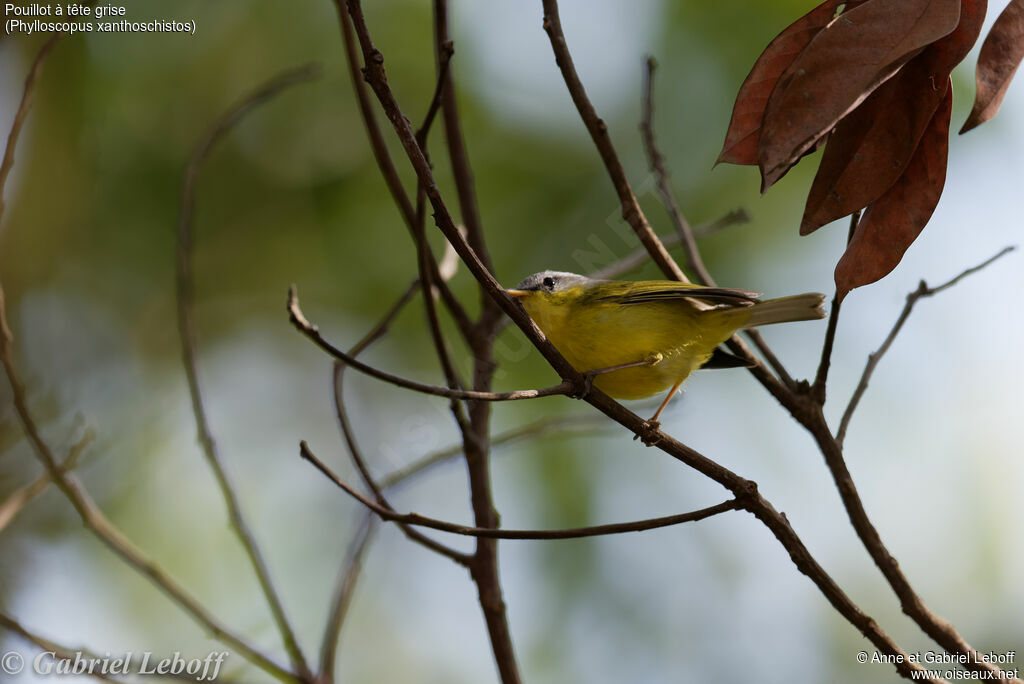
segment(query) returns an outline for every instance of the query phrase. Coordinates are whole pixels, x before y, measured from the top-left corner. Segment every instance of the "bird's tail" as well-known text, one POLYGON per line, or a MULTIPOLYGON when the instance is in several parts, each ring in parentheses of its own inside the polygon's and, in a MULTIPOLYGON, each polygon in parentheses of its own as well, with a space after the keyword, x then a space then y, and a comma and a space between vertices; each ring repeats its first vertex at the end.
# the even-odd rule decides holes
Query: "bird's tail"
POLYGON ((757 303, 747 309, 750 315, 748 320, 743 324, 742 328, 751 328, 763 325, 786 322, 820 319, 826 316, 823 305, 825 295, 818 293, 807 293, 768 300, 757 303))

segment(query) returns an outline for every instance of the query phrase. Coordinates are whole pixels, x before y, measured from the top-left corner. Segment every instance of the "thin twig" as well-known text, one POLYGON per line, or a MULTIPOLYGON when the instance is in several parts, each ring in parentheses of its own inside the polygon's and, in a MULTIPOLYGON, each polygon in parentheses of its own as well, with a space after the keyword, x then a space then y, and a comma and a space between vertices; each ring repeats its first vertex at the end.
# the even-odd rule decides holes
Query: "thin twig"
MULTIPOLYGON (((347 67, 373 154, 389 192, 408 230, 413 233, 417 224, 417 212, 404 189, 401 179, 388 151, 387 144, 376 120, 364 78, 358 65, 358 48, 351 19, 345 7, 345 0, 335 0, 345 51, 347 67)), ((473 322, 442 278, 435 278, 442 300, 464 338, 468 340, 472 334, 473 322)), ((430 268, 436 272, 437 267, 434 263, 430 268)))
POLYGON ((740 509, 743 505, 736 499, 730 499, 714 506, 682 514, 622 523, 565 529, 547 530, 522 530, 474 527, 461 525, 413 513, 400 513, 391 508, 380 504, 364 496, 332 471, 312 453, 304 440, 300 445, 300 454, 336 485, 384 520, 412 525, 416 525, 465 536, 499 539, 538 540, 570 539, 641 531, 696 521, 727 511, 740 509))
POLYGON ((348 611, 363 565, 363 559, 377 526, 377 518, 368 510, 363 516, 356 533, 348 548, 339 575, 332 606, 324 632, 321 644, 319 666, 320 678, 328 682, 334 681, 335 663, 341 629, 348 611))
POLYGON ((653 77, 657 64, 653 56, 647 56, 644 76, 642 121, 640 126, 650 169, 655 174, 657 190, 662 202, 669 214, 685 252, 690 269, 702 283, 711 286, 714 282, 703 261, 692 230, 670 188, 669 175, 664 163, 664 158, 656 144, 653 123, 653 77))
MULTIPOLYGON (((35 481, 14 491, 4 502, 0 503, 0 531, 6 528, 25 506, 42 493, 53 481, 49 471, 45 470, 35 481)), ((85 431, 83 435, 69 450, 68 456, 60 466, 61 471, 67 473, 74 469, 83 451, 95 438, 95 432, 90 428, 85 431)))
POLYGON ((508 392, 485 392, 470 390, 458 390, 417 382, 379 370, 362 362, 327 342, 320 334, 318 328, 307 320, 300 308, 295 288, 293 285, 289 290, 287 307, 291 321, 296 328, 331 356, 363 373, 394 385, 419 392, 448 398, 467 399, 482 401, 511 401, 558 395, 570 395, 578 384, 568 380, 554 386, 539 389, 519 390, 508 392))
MULTIPOLYGON (((369 543, 369 537, 378 519, 369 511, 361 524, 339 573, 338 587, 321 646, 320 676, 330 681, 333 672, 339 634, 361 569, 361 559, 369 543)), ((432 466, 462 454, 465 448, 461 445, 433 453, 399 471, 393 472, 380 483, 380 489, 384 490, 421 473, 432 466)), ((348 352, 355 357, 387 332, 393 320, 418 289, 420 281, 416 280, 376 326, 348 352)), ((505 444, 531 436, 536 436, 557 428, 567 429, 571 427, 564 418, 546 418, 509 431, 492 439, 492 445, 505 444)), ((345 365, 339 361, 335 361, 334 380, 336 406, 341 406, 341 379, 345 365)), ((585 427, 589 433, 593 427, 587 427, 581 423, 593 425, 593 416, 576 416, 577 429, 585 427)), ((347 439, 349 429, 347 416, 340 415, 339 420, 347 439)))
MULTIPOLYGON (((814 381, 810 387, 810 397, 820 405, 824 405, 826 398, 826 388, 828 375, 840 311, 841 302, 837 293, 833 298, 826 333, 824 338, 821 357, 814 381)), ((861 216, 861 210, 857 210, 851 216, 848 231, 847 246, 852 239, 861 216)))
POLYGON ((408 304, 420 289, 420 279, 412 280, 408 287, 387 312, 378 324, 349 350, 348 354, 353 357, 357 356, 363 351, 386 334, 397 316, 408 304))
MULTIPOLYGON (((497 539, 477 537, 470 572, 478 591, 478 600, 486 625, 494 658, 502 684, 518 684, 521 679, 510 631, 498 567, 497 539)), ((480 216, 474 181, 459 116, 453 75, 450 70, 443 77, 443 114, 449 159, 455 183, 456 195, 466 232, 465 242, 486 273, 493 270, 480 216)), ((467 468, 471 507, 476 525, 482 528, 497 528, 499 519, 491 488, 490 467, 490 403, 472 401, 468 406, 468 422, 464 421, 454 402, 451 407, 460 429, 467 468)), ((491 286, 479 280, 480 312, 473 334, 467 340, 473 360, 472 388, 477 391, 491 391, 496 364, 493 356, 494 342, 500 328, 503 310, 509 302, 496 299, 491 286)), ((439 60, 450 41, 447 0, 434 0, 434 46, 439 60)), ((430 174, 416 174, 425 193, 430 189, 430 174)), ((435 186, 431 203, 436 207, 440 199, 435 186)))
POLYGON ((928 286, 924 280, 920 282, 918 288, 907 295, 904 308, 882 345, 874 352, 870 354, 858 384, 842 416, 835 439, 841 450, 853 414, 866 390, 876 367, 890 347, 911 313, 919 299, 932 296, 955 285, 962 279, 985 268, 998 259, 1014 250, 1015 246, 1007 246, 981 264, 965 270, 957 276, 943 284, 933 288, 928 286))
POLYGON ((750 220, 750 216, 744 208, 739 208, 730 211, 724 215, 717 219, 699 224, 693 228, 694 237, 701 238, 706 237, 714 234, 734 225, 748 223, 750 220))
MULTIPOLYGON (((654 58, 649 56, 646 61, 643 96, 643 113, 640 127, 650 168, 655 175, 657 191, 670 217, 687 257, 688 265, 701 284, 714 287, 716 283, 703 262, 693 231, 671 189, 670 177, 662 155, 656 144, 653 122, 653 78, 656 65, 654 58)), ((772 367, 786 387, 792 390, 797 384, 757 330, 747 330, 747 335, 772 367)), ((763 374, 767 375, 766 371, 757 368, 761 364, 749 351, 740 338, 733 336, 729 343, 739 351, 740 356, 753 365, 755 375, 763 374)))
POLYGON ((312 673, 286 615, 283 604, 270 576, 269 569, 252 532, 245 520, 236 494, 223 464, 206 414, 198 376, 196 327, 193 314, 195 301, 192 255, 194 238, 195 191, 203 163, 217 143, 249 112, 289 87, 310 81, 319 76, 320 67, 311 64, 276 75, 245 96, 217 119, 196 147, 185 170, 182 190, 176 265, 178 326, 183 352, 183 362, 200 443, 208 464, 212 470, 227 508, 231 525, 249 559, 293 665, 303 679, 312 679, 312 673))
MULTIPOLYGON (((589 274, 589 277, 596 279, 615 279, 646 264, 651 258, 645 247, 641 246, 626 256, 589 274)), ((746 211, 741 208, 730 212, 716 220, 697 226, 694 231, 697 236, 702 236, 714 233, 733 225, 749 222, 750 218, 746 211)), ((682 240, 678 233, 659 237, 667 249, 680 245, 682 240)))
MULTIPOLYGON (((383 510, 394 511, 370 472, 362 453, 355 439, 354 431, 349 420, 343 399, 341 382, 344 366, 336 363, 334 379, 334 394, 336 413, 352 460, 365 484, 373 494, 377 506, 383 510)), ((470 564, 469 558, 461 552, 451 548, 425 535, 398 520, 401 529, 409 539, 466 567, 470 564)))
POLYGON ((560 21, 557 0, 543 0, 544 21, 543 26, 549 37, 556 60, 571 97, 598 150, 618 195, 622 208, 622 216, 627 221, 666 277, 684 282, 690 282, 652 229, 645 216, 629 183, 607 131, 607 125, 601 120, 589 98, 575 68, 560 21))
MULTIPOLYGON (((417 253, 417 266, 420 279, 430 296, 424 296, 423 301, 430 336, 447 385, 452 390, 462 389, 463 385, 450 354, 443 333, 432 293, 434 292, 434 271, 429 267, 436 262, 426 236, 425 189, 421 182, 417 182, 416 205, 416 223, 412 234, 417 253)), ((427 143, 432 122, 441 105, 443 94, 449 81, 448 77, 450 62, 454 49, 450 40, 439 48, 438 74, 434 95, 423 123, 414 136, 425 157, 429 158, 427 143)), ((463 433, 468 429, 468 420, 459 399, 451 398, 450 409, 457 425, 463 433)), ((336 400, 340 391, 340 382, 335 382, 336 400)))
POLYGON ((816 408, 804 424, 815 439, 831 473, 851 523, 866 549, 900 601, 903 612, 918 624, 924 632, 949 653, 960 654, 964 659, 959 663, 967 669, 997 672, 998 668, 987 663, 976 662, 975 649, 968 644, 951 623, 933 613, 917 594, 899 567, 897 560, 888 550, 867 514, 846 463, 840 446, 831 433, 819 404, 813 404, 816 408))
MULTIPOLYGON (((437 71, 449 157, 466 234, 464 239, 448 216, 448 221, 455 236, 445 235, 454 247, 453 239, 463 242, 483 266, 483 270, 490 271, 491 260, 484 237, 471 170, 458 114, 454 83, 446 56, 450 58, 452 45, 448 30, 447 4, 445 0, 434 0, 434 44, 438 62, 437 71)), ((496 541, 478 539, 470 574, 476 584, 496 663, 504 684, 516 684, 520 681, 497 570, 496 541)), ((477 525, 497 526, 497 517, 490 491, 487 448, 489 403, 477 402, 470 405, 468 420, 459 404, 453 399, 449 405, 463 438, 470 483, 471 502, 477 525)), ((493 300, 493 288, 481 287, 481 314, 476 324, 471 326, 457 320, 474 357, 473 391, 490 392, 494 369, 491 357, 494 338, 501 318, 500 311, 510 303, 493 300)), ((426 166, 427 174, 417 173, 417 228, 412 231, 419 250, 421 275, 426 285, 439 279, 431 272, 424 273, 424 266, 429 266, 424 225, 423 199, 428 196, 437 211, 437 187, 430 184, 429 162, 423 146, 417 151, 426 166)), ((373 50, 360 3, 349 1, 348 8, 358 34, 366 68, 364 74, 375 90, 382 84, 373 77, 382 73, 371 70, 368 57, 373 50)), ((432 336, 449 388, 457 388, 460 383, 445 347, 432 302, 424 299, 432 336)), ((402 141, 408 153, 416 139, 402 141)))
MULTIPOLYGON (((362 567, 361 559, 369 545, 375 523, 371 513, 367 513, 359 527, 339 571, 338 582, 321 642, 319 668, 319 679, 329 682, 333 681, 339 635, 362 567)), ((420 282, 417 278, 396 301, 376 326, 351 348, 349 354, 356 356, 386 334, 394 320, 420 289, 420 282)), ((332 381, 337 388, 346 365, 339 361, 335 361, 332 381)))
MULTIPOLYGON (((438 79, 441 84, 442 114, 447 142, 448 155, 452 170, 462 221, 466 228, 468 242, 488 270, 492 270, 490 255, 485 240, 475 189, 475 183, 469 160, 457 106, 454 78, 450 68, 445 68, 445 55, 452 47, 452 41, 449 34, 447 0, 434 0, 434 42, 437 65, 438 79)), ((484 295, 482 301, 484 312, 493 307, 489 298, 484 295)))
POLYGON ((3 216, 5 207, 4 198, 4 191, 9 174, 13 167, 15 156, 15 151, 21 131, 29 110, 36 80, 47 57, 57 42, 64 35, 59 33, 54 35, 45 42, 38 52, 25 80, 22 96, 9 133, 2 161, 0 165, 0 221, 3 216))
POLYGON ((446 85, 449 67, 454 50, 452 41, 447 41, 440 47, 438 58, 438 75, 433 96, 422 124, 416 132, 416 139, 422 149, 426 150, 427 145, 426 141, 435 117, 441 106, 443 93, 446 85))
MULTIPOLYGON (((490 441, 492 447, 508 445, 522 440, 548 434, 593 435, 595 427, 608 422, 599 416, 589 415, 569 416, 546 417, 493 436, 490 441)), ((382 490, 388 490, 437 465, 453 459, 463 453, 464 447, 458 444, 428 454, 407 465, 392 472, 382 478, 379 483, 382 490)))

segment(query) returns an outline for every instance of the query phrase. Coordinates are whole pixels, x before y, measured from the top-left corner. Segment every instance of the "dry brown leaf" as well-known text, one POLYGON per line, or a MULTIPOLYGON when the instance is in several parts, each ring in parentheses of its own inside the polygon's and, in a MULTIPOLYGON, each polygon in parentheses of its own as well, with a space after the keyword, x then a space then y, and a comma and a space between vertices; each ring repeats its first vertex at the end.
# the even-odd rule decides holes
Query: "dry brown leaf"
POLYGON ((952 70, 968 53, 980 34, 986 10, 986 0, 963 0, 960 24, 953 32, 929 46, 903 66, 897 74, 878 88, 856 109, 841 120, 829 138, 823 158, 809 194, 800 230, 804 235, 868 205, 883 195, 901 175, 918 147, 918 143, 946 94, 945 85, 952 70))
POLYGON ((870 0, 840 15, 820 31, 782 74, 765 108, 758 149, 758 161, 762 174, 762 192, 778 180, 842 118, 870 95, 872 91, 895 73, 898 68, 928 45, 953 31, 959 22, 961 0, 870 0))
POLYGON ((902 175, 883 196, 869 206, 862 217, 846 250, 834 271, 838 297, 840 302, 850 290, 877 281, 892 271, 931 217, 941 195, 945 179, 948 150, 948 135, 952 104, 952 91, 947 77, 946 94, 920 141, 918 147, 902 175))
POLYGON ((1012 0, 997 19, 985 40, 980 51, 976 74, 977 89, 975 102, 971 113, 960 131, 961 135, 995 116, 1017 69, 1024 58, 1024 0, 1012 0))
POLYGON ((757 163, 757 152, 760 130, 766 104, 779 78, 786 69, 820 31, 835 18, 837 10, 842 6, 848 11, 864 1, 826 0, 785 29, 765 48, 741 86, 737 95, 722 151, 716 163, 727 163, 752 165, 757 163))

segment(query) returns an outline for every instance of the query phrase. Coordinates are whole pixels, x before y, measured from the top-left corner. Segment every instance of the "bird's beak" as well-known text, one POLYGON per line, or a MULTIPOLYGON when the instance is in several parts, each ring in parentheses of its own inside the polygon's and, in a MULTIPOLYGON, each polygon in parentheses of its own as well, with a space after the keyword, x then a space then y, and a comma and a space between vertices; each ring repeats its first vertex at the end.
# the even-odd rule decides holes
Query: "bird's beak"
POLYGON ((505 292, 510 296, 514 298, 522 298, 528 296, 531 292, 527 290, 511 289, 506 289, 505 292))

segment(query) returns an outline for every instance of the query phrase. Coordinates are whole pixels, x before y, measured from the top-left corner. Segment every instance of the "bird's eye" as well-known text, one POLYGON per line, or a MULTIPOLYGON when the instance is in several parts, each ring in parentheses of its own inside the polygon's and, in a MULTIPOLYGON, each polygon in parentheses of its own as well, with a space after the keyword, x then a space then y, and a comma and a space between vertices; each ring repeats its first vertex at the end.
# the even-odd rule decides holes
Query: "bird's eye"
POLYGON ((548 290, 553 290, 555 285, 555 279, 551 276, 543 278, 542 283, 543 287, 548 290))

